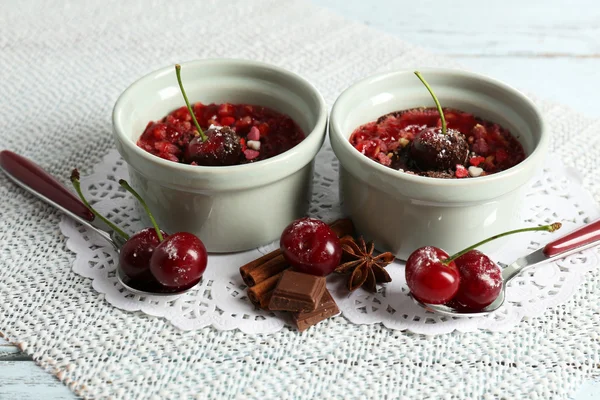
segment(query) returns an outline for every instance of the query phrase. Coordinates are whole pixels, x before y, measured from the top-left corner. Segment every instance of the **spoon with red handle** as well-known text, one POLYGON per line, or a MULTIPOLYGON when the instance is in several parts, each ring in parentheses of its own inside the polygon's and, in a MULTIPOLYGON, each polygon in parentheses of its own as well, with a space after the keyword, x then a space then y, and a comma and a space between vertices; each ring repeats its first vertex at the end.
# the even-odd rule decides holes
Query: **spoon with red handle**
POLYGON ((118 235, 110 234, 105 231, 98 228, 91 224, 94 219, 94 215, 90 211, 78 198, 59 181, 36 164, 26 158, 8 150, 4 150, 0 152, 0 169, 16 184, 47 203, 55 207, 72 218, 93 230, 107 240, 118 250, 122 245, 123 241, 118 235))
POLYGON ((484 316, 498 310, 503 304, 505 300, 505 292, 508 282, 525 270, 537 265, 554 260, 563 258, 571 254, 596 246, 600 246, 600 220, 587 224, 573 231, 562 237, 552 241, 545 246, 525 256, 520 258, 508 265, 504 266, 502 273, 503 286, 501 291, 495 301, 482 310, 470 310, 456 309, 448 305, 443 305, 423 303, 411 296, 416 303, 430 311, 453 317, 469 317, 484 316))
POLYGON ((567 252, 570 254, 573 250, 581 250, 582 247, 589 244, 592 245, 596 242, 600 241, 600 220, 587 224, 564 236, 547 244, 543 249, 543 254, 550 258, 553 258, 567 252))
MULTIPOLYGON (((5 150, 0 152, 0 169, 16 184, 37 197, 58 209, 67 215, 95 232, 112 245, 118 253, 125 243, 125 239, 114 230, 109 233, 91 224, 94 219, 94 215, 83 202, 68 190, 61 182, 28 159, 10 151, 5 150)), ((195 285, 182 288, 176 290, 152 287, 152 291, 130 285, 130 280, 125 274, 119 263, 116 270, 116 278, 121 285, 132 293, 142 296, 173 296, 182 294, 192 289, 195 285)))

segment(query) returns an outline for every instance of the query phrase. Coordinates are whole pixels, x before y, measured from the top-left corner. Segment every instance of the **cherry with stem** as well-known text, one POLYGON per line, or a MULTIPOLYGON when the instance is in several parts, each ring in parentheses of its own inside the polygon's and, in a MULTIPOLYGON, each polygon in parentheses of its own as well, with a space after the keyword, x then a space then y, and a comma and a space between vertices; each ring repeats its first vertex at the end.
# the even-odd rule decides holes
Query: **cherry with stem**
POLYGON ((503 283, 499 267, 484 254, 473 249, 494 240, 509 235, 523 232, 542 231, 553 232, 561 227, 560 222, 548 225, 512 230, 486 239, 464 249, 451 256, 441 249, 431 246, 425 246, 414 251, 407 260, 405 271, 406 280, 413 297, 424 303, 435 304, 445 304, 455 299, 459 304, 468 308, 481 309, 493 302, 501 290, 503 283))
POLYGON ((187 144, 183 157, 187 163, 203 166, 226 166, 239 164, 242 153, 242 147, 240 142, 240 138, 233 129, 228 126, 211 127, 205 133, 198 122, 184 89, 181 77, 181 66, 177 63, 175 67, 177 78, 180 89, 188 110, 199 134, 187 144))
POLYGON ((419 170, 426 171, 441 171, 453 169, 459 165, 463 165, 467 162, 469 151, 469 145, 464 135, 460 132, 454 129, 448 129, 443 109, 437 97, 430 86, 418 70, 413 72, 425 86, 429 92, 434 101, 441 120, 441 130, 437 127, 427 127, 416 134, 409 147, 409 154, 412 161, 419 170))
POLYGON ((191 233, 185 232, 178 232, 164 238, 152 213, 144 200, 125 180, 121 179, 118 183, 134 196, 140 203, 146 212, 154 228, 156 237, 160 239, 153 250, 147 264, 151 274, 160 284, 169 289, 180 290, 186 289, 198 283, 206 268, 207 262, 207 252, 201 240, 191 233))

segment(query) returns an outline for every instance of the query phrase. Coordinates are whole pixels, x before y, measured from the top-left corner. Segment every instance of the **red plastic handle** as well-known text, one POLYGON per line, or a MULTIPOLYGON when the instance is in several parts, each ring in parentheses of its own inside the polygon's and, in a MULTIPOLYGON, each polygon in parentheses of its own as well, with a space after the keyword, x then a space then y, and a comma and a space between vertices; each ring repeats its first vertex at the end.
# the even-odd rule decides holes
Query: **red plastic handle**
POLYGON ((36 164, 26 158, 7 150, 0 152, 0 166, 10 177, 55 203, 76 215, 90 222, 94 220, 94 216, 84 204, 70 191, 59 181, 36 164))
POLYGON ((549 257, 555 256, 567 251, 576 249, 577 248, 591 243, 596 241, 600 241, 600 220, 586 225, 556 240, 547 244, 544 248, 544 254, 549 257))

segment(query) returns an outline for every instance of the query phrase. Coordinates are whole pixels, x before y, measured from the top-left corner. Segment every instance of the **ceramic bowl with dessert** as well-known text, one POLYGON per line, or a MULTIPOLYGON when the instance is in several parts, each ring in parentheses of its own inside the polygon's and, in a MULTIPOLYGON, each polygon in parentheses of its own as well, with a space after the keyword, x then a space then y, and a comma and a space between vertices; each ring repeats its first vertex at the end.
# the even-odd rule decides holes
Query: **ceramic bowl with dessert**
POLYGON ((275 240, 289 222, 306 214, 310 202, 314 159, 324 140, 327 118, 327 110, 323 98, 311 84, 299 76, 278 67, 248 60, 216 59, 182 63, 178 71, 172 66, 151 73, 138 80, 125 90, 116 103, 113 113, 114 136, 118 150, 127 163, 131 184, 147 202, 161 227, 169 232, 184 231, 197 235, 204 243, 208 252, 227 252, 251 249, 275 240))
MULTIPOLYGON (((413 250, 428 245, 444 248, 453 253, 485 238, 513 229, 517 224, 526 184, 541 170, 549 139, 540 111, 523 93, 501 82, 478 74, 452 69, 423 69, 420 73, 410 70, 401 70, 372 76, 354 84, 344 91, 333 106, 330 118, 330 138, 333 149, 340 162, 340 193, 344 212, 354 220, 357 231, 367 239, 375 242, 378 250, 393 252, 398 258, 406 260, 413 250)), ((484 251, 491 251, 502 244, 501 239, 484 246, 484 251)))

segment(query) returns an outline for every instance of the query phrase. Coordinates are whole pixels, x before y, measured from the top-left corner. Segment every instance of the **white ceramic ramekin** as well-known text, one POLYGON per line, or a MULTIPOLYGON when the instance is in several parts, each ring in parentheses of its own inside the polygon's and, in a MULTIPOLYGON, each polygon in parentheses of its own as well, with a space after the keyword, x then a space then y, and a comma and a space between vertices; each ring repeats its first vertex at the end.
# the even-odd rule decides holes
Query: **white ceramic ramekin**
MULTIPOLYGON (((400 259, 406 259, 413 250, 424 245, 437 246, 451 253, 458 251, 485 238, 513 228, 518 222, 518 214, 523 202, 523 188, 541 168, 549 140, 541 114, 531 100, 510 86, 484 76, 459 70, 443 69, 421 69, 422 74, 431 86, 444 107, 456 108, 497 123, 509 129, 523 144, 527 157, 523 162, 505 171, 484 177, 464 179, 438 179, 406 174, 381 165, 358 152, 347 140, 355 128, 390 112, 422 106, 434 106, 430 94, 411 70, 403 70, 372 76, 352 85, 339 96, 331 112, 329 130, 332 147, 340 162, 340 194, 344 210, 353 220, 358 231, 369 240, 374 240, 378 250, 394 252, 400 259)), ((500 245, 500 240, 483 247, 483 251, 492 251, 500 245)))
POLYGON ((274 66, 252 61, 227 59, 216 59, 182 63, 182 79, 190 102, 217 103, 243 103, 266 106, 288 115, 297 122, 307 136, 301 143, 288 151, 272 158, 251 164, 225 167, 190 166, 161 159, 139 148, 136 143, 149 121, 159 120, 173 110, 185 105, 177 83, 174 65, 145 75, 124 91, 116 103, 113 113, 113 127, 116 146, 128 165, 131 184, 145 199, 162 229, 168 232, 187 231, 199 236, 209 252, 229 252, 250 249, 275 240, 289 222, 307 213, 311 195, 314 158, 324 141, 327 119, 327 110, 323 98, 311 84, 295 74, 274 66))

